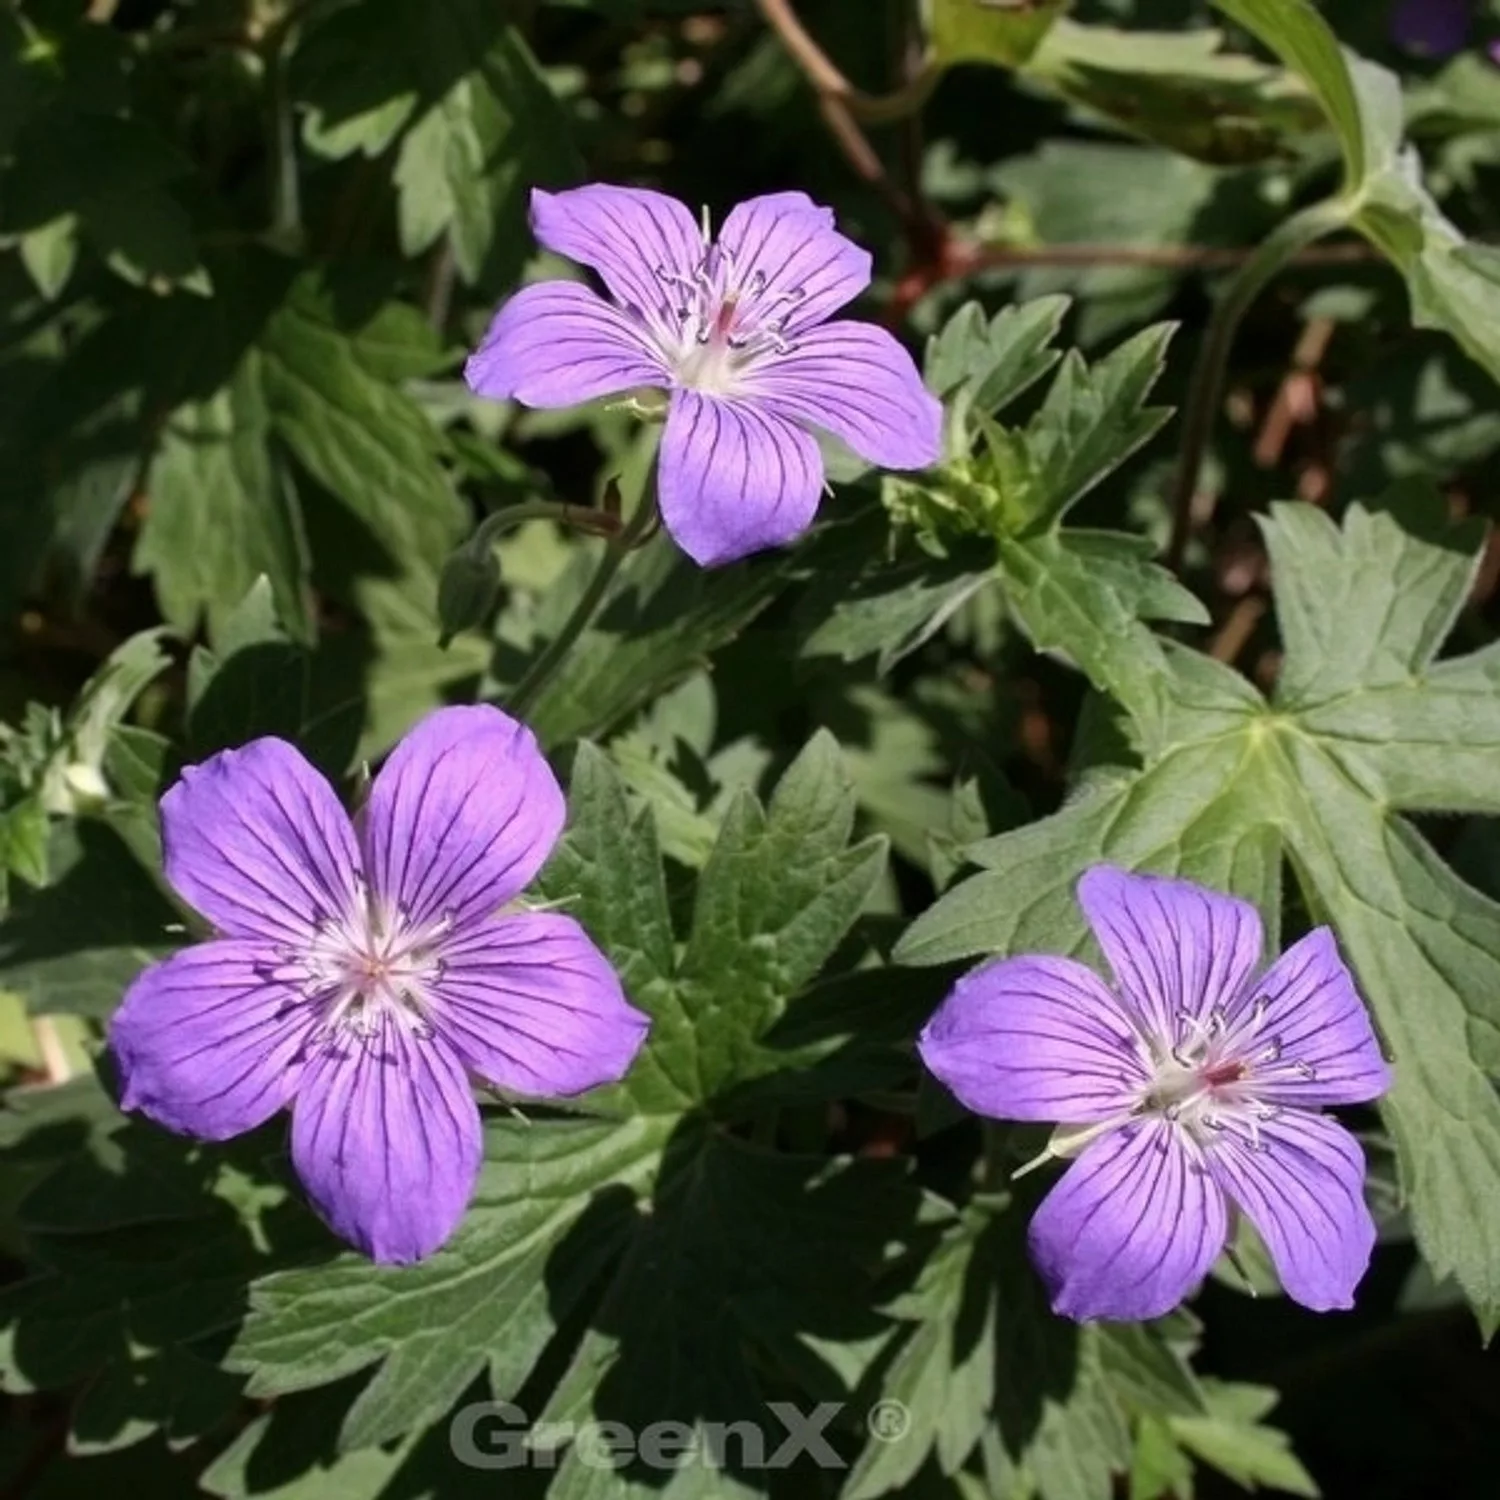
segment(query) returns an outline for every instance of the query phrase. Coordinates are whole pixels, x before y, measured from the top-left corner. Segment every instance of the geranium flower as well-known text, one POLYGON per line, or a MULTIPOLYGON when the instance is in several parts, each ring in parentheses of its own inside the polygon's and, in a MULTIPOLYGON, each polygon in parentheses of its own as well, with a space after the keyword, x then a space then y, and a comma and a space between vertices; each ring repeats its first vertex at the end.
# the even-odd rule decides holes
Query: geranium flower
POLYGON ((1349 1307, 1372 1251, 1376 1231, 1363 1197, 1365 1165, 1359 1144, 1320 1108, 1375 1099, 1389 1087, 1390 1075, 1355 987, 1327 927, 1313 930, 1257 978, 1263 941, 1259 916, 1250 904, 1185 882, 1131 874, 1099 865, 1080 881, 1079 901, 1114 973, 1113 990, 1083 964, 1060 957, 1032 956, 991 961, 961 980, 922 1033, 918 1047, 927 1066, 969 1109, 1003 1120, 1062 1122, 1081 1154, 1042 1203, 1030 1226, 1030 1248, 1058 1313, 1078 1319, 1147 1319, 1170 1311, 1201 1281, 1226 1244, 1232 1207, 1247 1214, 1267 1245, 1286 1293, 1316 1311, 1349 1307))
POLYGON ((648 1021, 625 1001, 616 974, 577 922, 558 912, 498 911, 523 890, 549 855, 565 820, 565 800, 530 731, 495 708, 480 706, 441 709, 408 733, 376 777, 356 827, 327 783, 289 743, 266 737, 188 768, 160 802, 165 872, 174 889, 217 929, 217 936, 147 968, 132 984, 109 1029, 126 1107, 171 1129, 209 1141, 238 1136, 290 1107, 292 1162, 319 1212, 335 1232, 380 1262, 416 1261, 446 1241, 471 1198, 483 1147, 470 1075, 528 1097, 570 1096, 623 1076, 643 1042, 648 1021))
POLYGON ((664 525, 683 550, 702 565, 720 564, 790 541, 811 525, 824 483, 824 465, 810 427, 833 433, 873 465, 918 470, 940 459, 941 406, 924 387, 911 358, 889 333, 863 322, 826 320, 870 284, 871 256, 834 229, 832 213, 796 191, 755 198, 737 206, 712 240, 679 200, 651 191, 596 184, 562 193, 532 192, 532 224, 541 244, 597 271, 608 297, 569 280, 524 287, 503 305, 465 372, 477 394, 540 408, 563 407, 645 386, 671 391, 659 463, 658 490, 664 525))
POLYGON ((1391 36, 1398 45, 1412 52, 1440 58, 1450 57, 1466 47, 1471 20, 1471 0, 1399 0, 1391 14, 1390 26, 1391 36))

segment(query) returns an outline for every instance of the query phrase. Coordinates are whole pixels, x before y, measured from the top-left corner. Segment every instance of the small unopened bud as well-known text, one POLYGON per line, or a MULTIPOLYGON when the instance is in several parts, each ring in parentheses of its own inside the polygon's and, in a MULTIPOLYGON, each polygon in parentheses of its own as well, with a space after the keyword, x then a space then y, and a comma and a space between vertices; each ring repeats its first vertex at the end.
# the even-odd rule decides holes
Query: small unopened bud
POLYGON ((481 624, 493 606, 499 593, 501 578, 499 564, 492 544, 485 538, 474 538, 457 548, 445 562, 439 579, 437 608, 440 626, 439 647, 446 649, 456 634, 481 624))

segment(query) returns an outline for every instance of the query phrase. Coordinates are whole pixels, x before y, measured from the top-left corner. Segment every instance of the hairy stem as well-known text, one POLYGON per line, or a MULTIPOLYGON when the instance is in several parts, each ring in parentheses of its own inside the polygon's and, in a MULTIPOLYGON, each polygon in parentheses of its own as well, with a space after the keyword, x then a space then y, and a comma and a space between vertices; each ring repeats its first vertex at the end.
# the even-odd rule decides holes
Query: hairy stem
POLYGON ((529 501, 504 507, 485 517, 476 530, 469 544, 477 546, 492 544, 507 530, 533 520, 550 520, 590 535, 618 537, 623 528, 617 515, 597 507, 550 501, 529 501))
POLYGON ((868 123, 888 123, 906 118, 920 110, 930 96, 942 72, 931 59, 923 58, 893 93, 871 96, 854 87, 803 25, 790 0, 756 0, 760 13, 820 95, 838 101, 855 119, 868 123))
POLYGON ((648 487, 623 530, 609 539, 596 571, 574 609, 559 631, 536 658, 509 695, 507 710, 519 717, 524 716, 590 623, 607 594, 627 554, 646 540, 658 519, 653 485, 648 487))
POLYGON ((944 226, 925 201, 902 190, 891 179, 880 156, 859 123, 902 120, 920 110, 937 82, 940 70, 927 61, 895 94, 875 97, 857 91, 802 24, 789 0, 756 0, 760 14, 777 35, 817 93, 820 112, 831 135, 858 176, 880 195, 899 222, 915 254, 924 259, 941 242, 944 226))
POLYGON ((1342 200, 1332 199, 1306 208, 1285 221, 1239 268, 1215 309, 1193 371, 1183 421, 1181 452, 1172 498, 1172 530, 1165 561, 1173 570, 1180 569, 1191 533, 1193 501, 1197 493, 1202 466, 1220 408, 1228 362, 1241 323, 1265 287, 1310 244, 1348 225, 1349 210, 1342 200))

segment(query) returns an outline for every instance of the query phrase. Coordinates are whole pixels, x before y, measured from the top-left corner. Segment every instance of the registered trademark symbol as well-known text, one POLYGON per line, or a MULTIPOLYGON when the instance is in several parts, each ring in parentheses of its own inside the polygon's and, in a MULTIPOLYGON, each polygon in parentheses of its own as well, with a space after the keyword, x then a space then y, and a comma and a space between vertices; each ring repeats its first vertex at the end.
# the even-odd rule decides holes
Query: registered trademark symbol
POLYGON ((911 1425, 911 1416, 906 1404, 891 1397, 876 1402, 868 1411, 866 1421, 869 1432, 877 1440, 884 1443, 893 1443, 902 1440, 909 1432, 911 1425))

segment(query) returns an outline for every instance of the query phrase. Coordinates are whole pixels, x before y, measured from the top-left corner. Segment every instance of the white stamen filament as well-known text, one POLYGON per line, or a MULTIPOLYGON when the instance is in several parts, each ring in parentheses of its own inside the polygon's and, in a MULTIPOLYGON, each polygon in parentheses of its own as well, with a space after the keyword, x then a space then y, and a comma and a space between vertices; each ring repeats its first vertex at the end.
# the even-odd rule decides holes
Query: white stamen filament
POLYGON ((733 253, 721 245, 710 243, 690 275, 659 264, 654 273, 663 290, 663 301, 646 320, 665 360, 680 384, 713 395, 734 395, 742 386, 744 376, 754 365, 795 350, 786 332, 792 315, 808 294, 802 286, 784 288, 767 298, 769 279, 761 268, 742 278, 735 268, 733 253))
POLYGON ((362 901, 341 917, 319 923, 305 949, 281 953, 288 963, 274 975, 294 984, 321 1011, 317 1033, 324 1038, 372 1036, 389 1018, 417 1037, 429 1035, 432 1029, 431 986, 442 974, 441 940, 453 926, 451 915, 420 925, 410 923, 402 912, 371 899, 363 890, 362 901))
POLYGON ((1260 994, 1234 1018, 1217 1006, 1205 1017, 1181 1011, 1175 1018, 1176 1037, 1168 1048, 1153 1048, 1152 1080, 1141 1090, 1133 1115, 1157 1114, 1185 1130, 1199 1145, 1212 1144, 1212 1138, 1233 1127, 1245 1133, 1253 1150, 1263 1149, 1261 1124, 1277 1118, 1281 1111, 1258 1096, 1258 1087, 1291 1074, 1302 1079, 1316 1078, 1316 1068, 1302 1060, 1285 1058, 1282 1036, 1263 1032, 1271 1011, 1269 998, 1260 994))

